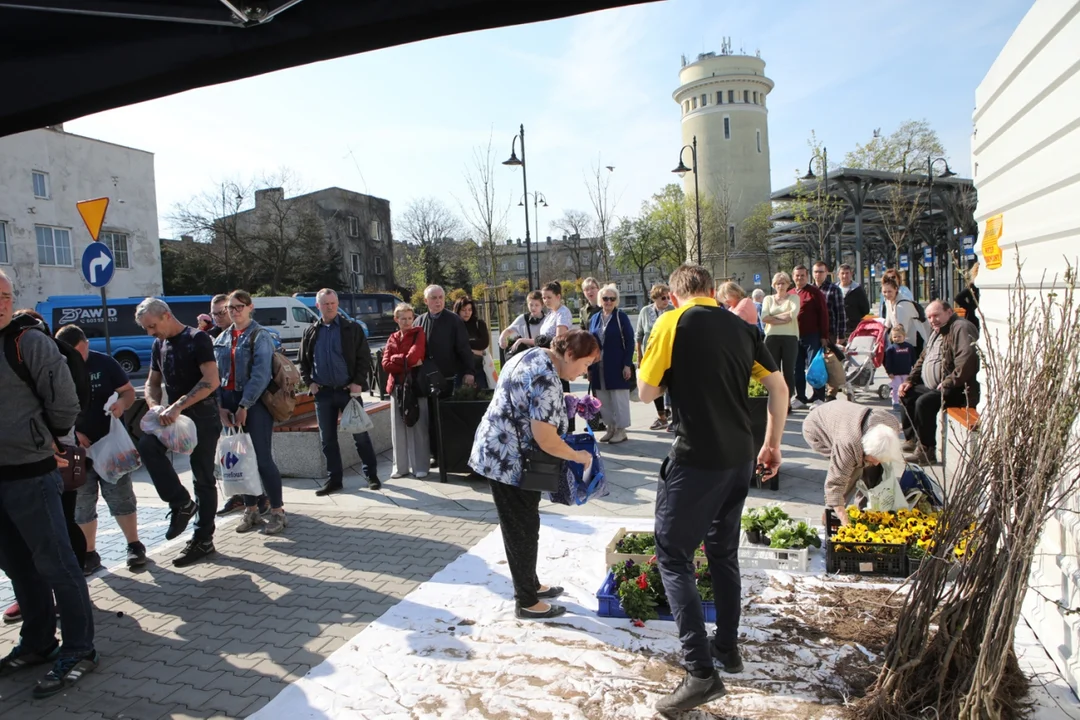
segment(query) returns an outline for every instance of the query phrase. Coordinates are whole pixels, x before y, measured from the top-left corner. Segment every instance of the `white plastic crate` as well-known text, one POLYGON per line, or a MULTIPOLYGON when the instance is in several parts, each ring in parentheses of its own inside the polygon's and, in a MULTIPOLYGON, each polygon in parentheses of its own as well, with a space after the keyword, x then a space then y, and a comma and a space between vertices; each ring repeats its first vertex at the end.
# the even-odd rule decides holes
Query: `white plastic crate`
POLYGON ((809 568, 809 549, 775 549, 761 545, 741 544, 738 551, 740 570, 774 570, 806 572, 809 568))

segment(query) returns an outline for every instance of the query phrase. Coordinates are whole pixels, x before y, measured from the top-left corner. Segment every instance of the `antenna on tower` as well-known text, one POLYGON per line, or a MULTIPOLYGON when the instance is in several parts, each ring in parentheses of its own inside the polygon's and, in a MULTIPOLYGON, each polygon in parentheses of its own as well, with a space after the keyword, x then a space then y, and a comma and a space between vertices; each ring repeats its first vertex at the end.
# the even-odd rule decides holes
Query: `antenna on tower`
POLYGON ((684 67, 688 64, 686 55, 682 53, 681 58, 681 63, 682 67, 684 67))
POLYGON ((756 52, 756 57, 760 59, 761 58, 761 54, 760 49, 757 49, 756 52))
POLYGON ((731 40, 730 36, 722 38, 722 46, 721 55, 732 55, 731 46, 731 40))

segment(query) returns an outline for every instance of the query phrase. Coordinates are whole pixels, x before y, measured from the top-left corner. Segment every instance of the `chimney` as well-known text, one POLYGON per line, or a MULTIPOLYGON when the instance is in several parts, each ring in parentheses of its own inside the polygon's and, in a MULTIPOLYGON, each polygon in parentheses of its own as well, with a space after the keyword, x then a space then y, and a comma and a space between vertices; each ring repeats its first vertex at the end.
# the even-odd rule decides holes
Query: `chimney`
POLYGON ((180 239, 182 242, 186 242, 190 243, 194 242, 194 240, 193 236, 189 235, 181 235, 180 239))
POLYGON ((521 247, 522 242, 520 238, 519 237, 516 241, 517 246, 521 247))
POLYGON ((269 202, 274 202, 281 201, 284 196, 283 188, 278 187, 274 188, 267 188, 255 191, 255 207, 258 208, 269 202))

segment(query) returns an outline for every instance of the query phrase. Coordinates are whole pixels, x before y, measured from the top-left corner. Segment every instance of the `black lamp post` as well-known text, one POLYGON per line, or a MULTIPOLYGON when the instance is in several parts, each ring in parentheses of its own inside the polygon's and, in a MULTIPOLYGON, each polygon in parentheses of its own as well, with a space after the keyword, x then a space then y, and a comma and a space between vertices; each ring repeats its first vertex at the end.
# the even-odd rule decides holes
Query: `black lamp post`
MULTIPOLYGON (((827 199, 828 195, 828 177, 827 154, 827 148, 823 147, 820 153, 815 152, 808 164, 808 171, 806 175, 801 178, 806 181, 817 179, 812 167, 814 161, 820 159, 822 163, 823 175, 822 185, 827 199)), ((836 259, 838 264, 840 254, 839 243, 838 239, 836 251, 836 259)), ((857 271, 861 273, 861 266, 857 271)), ((831 225, 829 229, 831 232, 831 225)), ((861 274, 859 280, 861 281, 861 274)))
MULTIPOLYGON (((528 197, 524 135, 524 127, 521 123, 518 134, 513 138, 511 157, 502 164, 509 166, 521 166, 523 174, 523 188, 524 196, 528 197), (522 153, 520 160, 516 155, 515 146, 519 139, 522 153)), ((530 286, 533 282, 531 241, 527 203, 522 202, 525 214, 525 233, 528 279, 530 286)))
MULTIPOLYGON (((956 175, 949 167, 947 160, 943 157, 934 158, 928 155, 928 220, 930 224, 930 237, 932 241, 934 237, 933 212, 933 184, 934 180, 933 169, 938 162, 944 163, 946 169, 938 176, 941 178, 948 178, 956 175)), ((946 243, 948 238, 948 229, 946 229, 946 243)))
POLYGON ((678 165, 672 172, 683 178, 687 172, 694 172, 695 203, 696 211, 696 232, 697 262, 700 266, 702 259, 701 225, 700 208, 700 201, 698 181, 698 168, 697 147, 696 134, 692 139, 692 144, 683 146, 680 151, 678 165), (683 161, 684 152, 689 147, 692 152, 692 168, 687 168, 683 161))
MULTIPOLYGON (((539 207, 548 207, 545 195, 539 191, 534 191, 523 196, 519 203, 519 207, 526 207, 527 212, 527 200, 531 194, 534 205, 534 221, 537 239, 538 249, 536 253, 536 287, 538 288, 540 284, 540 248, 539 217, 539 207)), ((530 283, 534 280, 530 277, 530 283)))

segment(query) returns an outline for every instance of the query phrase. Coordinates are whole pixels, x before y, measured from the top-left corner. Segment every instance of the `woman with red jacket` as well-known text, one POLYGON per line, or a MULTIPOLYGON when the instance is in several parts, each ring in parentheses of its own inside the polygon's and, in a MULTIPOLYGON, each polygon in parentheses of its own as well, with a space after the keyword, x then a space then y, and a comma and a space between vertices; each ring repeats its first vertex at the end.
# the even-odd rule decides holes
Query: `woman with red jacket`
POLYGON ((426 337, 421 326, 414 327, 414 307, 402 302, 394 309, 394 319, 400 329, 389 337, 382 358, 382 367, 388 376, 387 391, 391 396, 393 463, 391 478, 399 478, 410 473, 418 479, 428 476, 431 457, 428 430, 428 405, 424 399, 416 399, 412 393, 406 394, 406 376, 415 368, 421 365, 426 355, 426 337))

